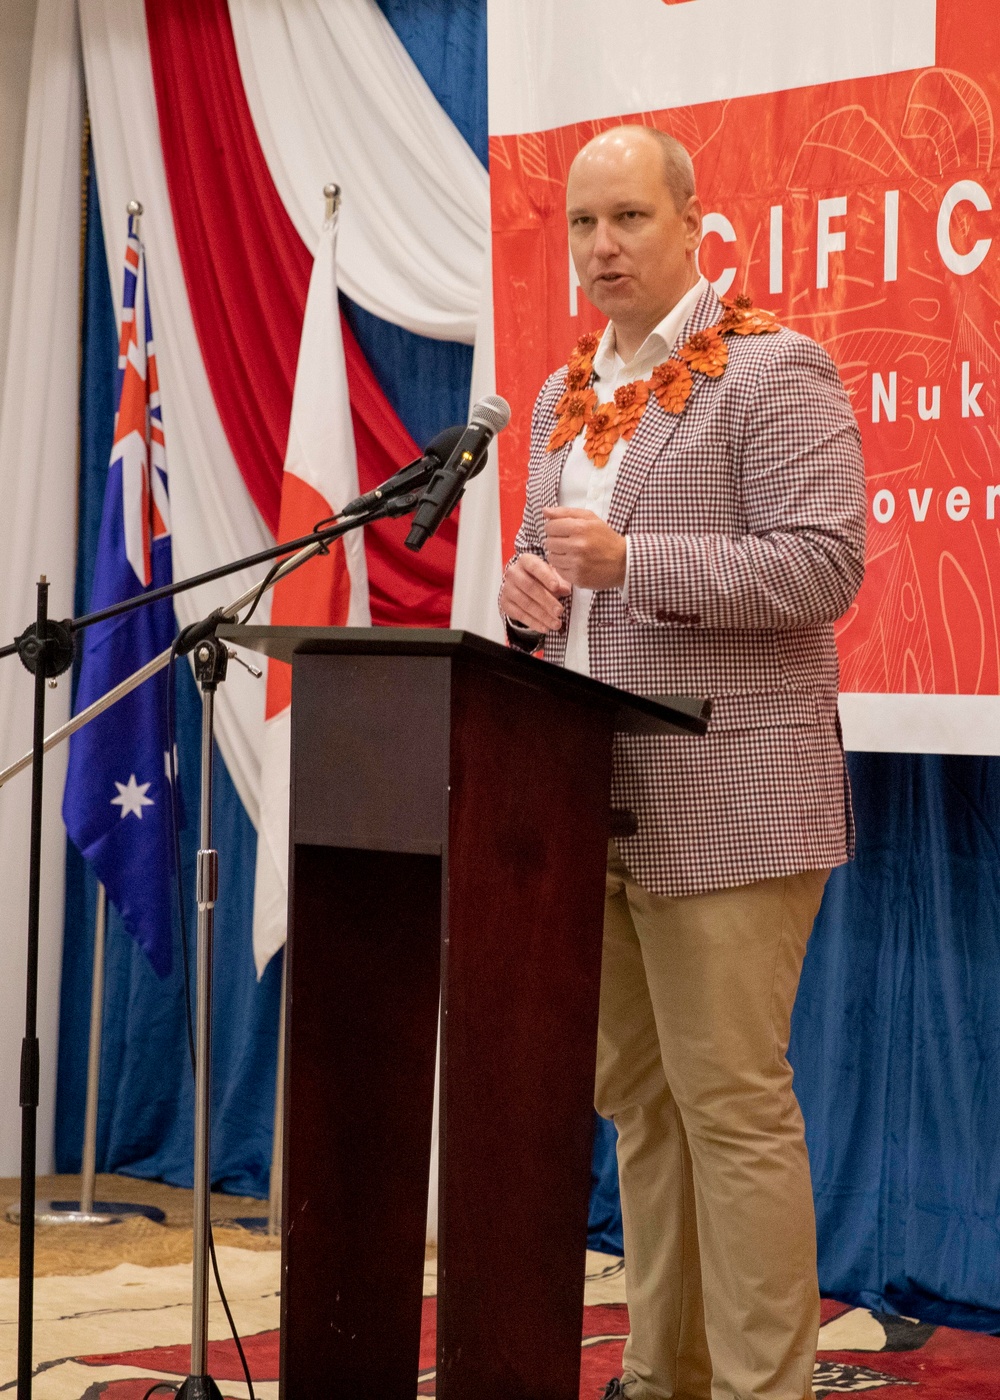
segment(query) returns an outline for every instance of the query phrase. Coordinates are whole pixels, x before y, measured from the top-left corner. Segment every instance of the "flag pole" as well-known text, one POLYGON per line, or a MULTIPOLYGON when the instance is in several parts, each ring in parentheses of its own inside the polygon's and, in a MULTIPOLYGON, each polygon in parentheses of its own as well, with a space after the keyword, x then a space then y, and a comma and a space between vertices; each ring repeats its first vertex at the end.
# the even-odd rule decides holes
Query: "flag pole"
MULTIPOLYGON (((165 1220, 165 1212, 156 1206, 133 1202, 95 1202, 97 1130, 102 1047, 107 911, 107 897, 104 885, 98 881, 94 936, 92 988, 83 1143, 81 1158, 80 1200, 37 1200, 34 1215, 36 1225, 108 1225, 121 1223, 126 1216, 143 1216, 157 1223, 165 1220)), ((20 1202, 15 1202, 7 1209, 7 1219, 15 1225, 20 1222, 20 1202)))
POLYGON ((81 1168, 81 1181, 79 1210, 81 1215, 87 1217, 88 1223, 110 1221, 113 1217, 95 1216, 96 1146, 102 1044, 107 908, 107 898, 104 884, 98 881, 93 958, 91 1011, 84 1135, 81 1168))

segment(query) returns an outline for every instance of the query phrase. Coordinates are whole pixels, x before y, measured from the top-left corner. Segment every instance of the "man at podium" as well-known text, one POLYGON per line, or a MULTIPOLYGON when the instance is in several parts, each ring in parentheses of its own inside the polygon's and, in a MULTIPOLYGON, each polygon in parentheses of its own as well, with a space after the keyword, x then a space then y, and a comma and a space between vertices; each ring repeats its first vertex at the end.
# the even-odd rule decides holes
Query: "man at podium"
POLYGON ((857 594, 864 568, 865 492, 859 430, 833 362, 814 341, 785 329, 745 296, 723 304, 696 268, 702 216, 690 158, 679 142, 648 128, 626 126, 602 133, 580 151, 570 169, 567 197, 570 245, 582 290, 610 322, 602 335, 584 335, 542 387, 534 411, 525 513, 499 599, 512 643, 616 686, 642 694, 709 694, 715 706, 708 736, 618 736, 612 801, 630 823, 609 849, 596 1092, 597 1110, 616 1122, 631 1330, 621 1375, 605 1394, 636 1400, 803 1400, 811 1395, 819 1317, 814 1212, 802 1121, 786 1056, 791 1013, 806 945, 830 869, 853 853, 853 820, 837 712, 838 666, 832 627, 857 594))

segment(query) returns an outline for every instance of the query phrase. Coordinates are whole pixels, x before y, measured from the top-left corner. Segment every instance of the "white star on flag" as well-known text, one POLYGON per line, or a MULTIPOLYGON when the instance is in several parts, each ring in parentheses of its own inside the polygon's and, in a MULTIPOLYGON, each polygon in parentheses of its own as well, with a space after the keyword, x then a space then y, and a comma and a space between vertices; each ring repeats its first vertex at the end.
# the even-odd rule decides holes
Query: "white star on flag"
POLYGON ((137 784, 134 772, 130 777, 127 784, 115 783, 119 795, 111 801, 111 805, 120 805, 122 819, 131 813, 141 820, 143 807, 155 805, 154 801, 145 795, 151 783, 137 784))

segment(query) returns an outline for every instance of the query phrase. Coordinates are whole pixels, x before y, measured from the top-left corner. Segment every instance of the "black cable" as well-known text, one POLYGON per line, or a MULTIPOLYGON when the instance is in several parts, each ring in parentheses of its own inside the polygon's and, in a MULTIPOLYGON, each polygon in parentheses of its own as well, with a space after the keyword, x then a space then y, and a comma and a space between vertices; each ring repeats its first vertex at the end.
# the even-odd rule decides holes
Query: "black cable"
MULTIPOLYGON (((240 625, 247 625, 255 612, 262 598, 275 576, 288 560, 280 558, 271 568, 260 585, 246 614, 241 620, 240 625)), ((338 522, 337 515, 331 515, 313 525, 313 534, 318 533, 322 530, 335 526, 338 522)), ((329 546, 324 542, 317 551, 317 555, 329 555, 329 546)))
POLYGON ((241 621, 241 625, 246 625, 250 620, 264 594, 277 573, 286 561, 280 560, 274 564, 265 577, 257 591, 247 613, 241 621))
POLYGON ((209 1221, 208 1239, 210 1256, 216 1284, 225 1313, 240 1360, 249 1393, 249 1400, 256 1400, 248 1365, 239 1334, 226 1296, 222 1284, 216 1253, 213 1229, 209 1221))
MULTIPOLYGON (((167 746, 175 872, 175 891, 178 905, 184 986, 184 993, 189 1061, 193 1077, 196 1072, 196 1059, 191 998, 191 977, 183 883, 181 868, 180 828, 176 794, 177 775, 176 754, 175 686, 178 638, 174 639, 167 668, 167 746)), ((256 1400, 248 1364, 242 1344, 223 1286, 217 1260, 212 1223, 208 1221, 208 1245, 215 1281, 241 1364, 249 1394, 249 1400, 256 1400)), ((142 1400, 148 1400, 161 1385, 153 1387, 142 1400)))

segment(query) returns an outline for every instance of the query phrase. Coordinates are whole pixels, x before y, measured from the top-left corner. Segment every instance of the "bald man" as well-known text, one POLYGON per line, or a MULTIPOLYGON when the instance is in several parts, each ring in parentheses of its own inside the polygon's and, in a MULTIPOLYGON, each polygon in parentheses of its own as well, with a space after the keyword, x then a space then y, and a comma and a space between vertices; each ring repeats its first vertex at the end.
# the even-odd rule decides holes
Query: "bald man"
POLYGON ((669 137, 646 128, 622 127, 599 135, 579 152, 568 175, 567 212, 571 250, 582 290, 609 322, 595 349, 584 344, 543 385, 534 412, 525 514, 499 598, 512 643, 636 693, 710 695, 715 704, 706 738, 621 736, 615 744, 613 806, 632 814, 635 830, 609 847, 596 1092, 597 1109, 617 1125, 630 1332, 621 1377, 610 1380, 605 1400, 804 1400, 811 1395, 819 1317, 813 1203, 802 1121, 786 1056, 792 1008, 808 938, 830 869, 853 854, 853 821, 837 712, 838 670, 832 625, 857 594, 864 568, 865 491, 858 427, 834 365, 818 344, 741 305, 727 311, 697 270, 702 214, 688 152, 669 137))

